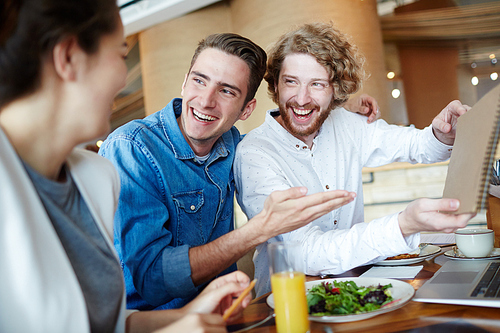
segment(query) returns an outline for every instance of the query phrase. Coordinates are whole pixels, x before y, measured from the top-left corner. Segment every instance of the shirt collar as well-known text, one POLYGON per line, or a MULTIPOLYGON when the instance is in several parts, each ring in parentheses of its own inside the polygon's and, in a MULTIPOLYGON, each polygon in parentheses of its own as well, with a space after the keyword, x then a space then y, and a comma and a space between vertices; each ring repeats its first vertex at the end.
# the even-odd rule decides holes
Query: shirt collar
MULTIPOLYGON (((281 141, 285 146, 288 146, 292 149, 298 151, 306 151, 309 147, 302 141, 298 139, 291 134, 283 127, 277 121, 274 116, 279 115, 279 108, 267 110, 266 117, 266 121, 273 130, 275 134, 275 140, 281 141)), ((317 136, 313 140, 313 150, 317 145, 317 140, 320 135, 322 131, 321 127, 317 136)))

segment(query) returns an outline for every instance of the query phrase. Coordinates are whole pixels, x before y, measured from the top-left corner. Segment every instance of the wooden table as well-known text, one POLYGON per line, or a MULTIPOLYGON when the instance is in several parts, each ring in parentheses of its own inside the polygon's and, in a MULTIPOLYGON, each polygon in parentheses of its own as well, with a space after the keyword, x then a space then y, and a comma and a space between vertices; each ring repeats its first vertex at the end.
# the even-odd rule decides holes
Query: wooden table
MULTIPOLYGON (((364 320, 346 323, 326 323, 310 322, 311 333, 325 333, 324 327, 329 326, 333 332, 415 332, 500 332, 500 308, 493 308, 426 303, 411 301, 399 309, 364 320)), ((265 318, 273 311, 266 303, 267 294, 256 299, 243 311, 243 317, 228 326, 228 331, 232 332, 251 325, 265 318)), ((415 264, 424 266, 414 280, 404 280, 412 285, 416 290, 437 271, 446 260, 451 260, 442 255, 447 249, 446 247, 439 255, 430 260, 415 264)), ((272 319, 256 328, 250 330, 247 332, 276 332, 275 321, 272 319)), ((357 277, 373 266, 362 266, 335 277, 357 277)), ((308 276, 306 281, 319 280, 319 277, 308 276)))

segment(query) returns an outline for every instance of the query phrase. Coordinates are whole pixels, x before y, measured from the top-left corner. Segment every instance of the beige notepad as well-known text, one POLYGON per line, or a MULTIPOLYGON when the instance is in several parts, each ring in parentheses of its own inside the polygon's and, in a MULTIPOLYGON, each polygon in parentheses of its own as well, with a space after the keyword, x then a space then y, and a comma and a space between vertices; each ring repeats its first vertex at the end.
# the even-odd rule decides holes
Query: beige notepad
POLYGON ((492 165, 498 140, 499 130, 500 102, 500 85, 498 85, 477 102, 469 111, 458 119, 456 137, 449 165, 443 194, 443 198, 455 198, 460 200, 460 207, 458 213, 475 213, 482 209, 487 208, 487 196, 492 165))

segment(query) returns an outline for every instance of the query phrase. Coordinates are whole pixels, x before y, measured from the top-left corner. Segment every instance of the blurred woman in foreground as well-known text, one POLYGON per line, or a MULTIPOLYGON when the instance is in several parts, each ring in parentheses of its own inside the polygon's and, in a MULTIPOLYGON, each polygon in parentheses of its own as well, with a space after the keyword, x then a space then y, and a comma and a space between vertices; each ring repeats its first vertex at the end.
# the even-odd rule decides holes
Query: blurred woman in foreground
MULTIPOLYGON (((249 278, 239 271, 213 281, 201 295, 183 309, 166 311, 126 313, 123 277, 113 246, 113 219, 119 192, 119 179, 111 163, 95 154, 75 147, 106 134, 109 129, 110 108, 115 95, 125 84, 127 70, 124 60, 127 50, 116 0, 5 0, 0 7, 0 278, 0 332, 99 332, 152 331, 180 319, 163 331, 225 331, 225 325, 220 315, 249 283, 249 278)), ((249 304, 249 296, 242 304, 249 304)))

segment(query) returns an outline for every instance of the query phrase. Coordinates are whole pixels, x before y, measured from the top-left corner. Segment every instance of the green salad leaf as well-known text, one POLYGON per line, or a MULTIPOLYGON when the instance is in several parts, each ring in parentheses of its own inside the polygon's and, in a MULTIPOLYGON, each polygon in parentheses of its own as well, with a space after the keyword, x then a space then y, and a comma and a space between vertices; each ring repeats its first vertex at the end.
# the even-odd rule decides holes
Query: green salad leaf
POLYGON ((365 287, 358 287, 354 281, 333 281, 333 284, 329 282, 323 282, 315 286, 307 292, 307 298, 309 313, 314 316, 338 315, 355 314, 373 311, 394 300, 389 290, 392 286, 391 284, 365 287))

